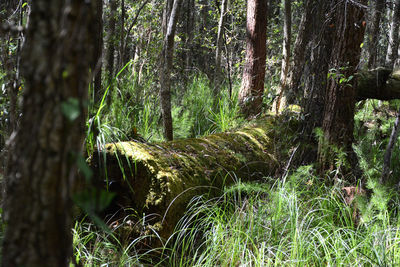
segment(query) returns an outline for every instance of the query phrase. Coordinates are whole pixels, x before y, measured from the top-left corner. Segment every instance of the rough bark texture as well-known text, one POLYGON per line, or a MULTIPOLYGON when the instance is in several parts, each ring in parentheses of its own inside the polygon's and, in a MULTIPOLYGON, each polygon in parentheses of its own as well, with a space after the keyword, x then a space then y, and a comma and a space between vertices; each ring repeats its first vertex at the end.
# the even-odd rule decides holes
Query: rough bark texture
POLYGON ((7 267, 20 266, 69 266, 69 260, 72 255, 72 247, 70 207, 71 188, 75 179, 75 167, 76 157, 80 153, 84 136, 83 127, 85 119, 85 107, 89 77, 90 62, 93 58, 91 42, 90 26, 93 22, 93 11, 95 7, 95 1, 82 1, 78 0, 68 1, 56 0, 50 1, 36 0, 31 2, 31 15, 23 61, 23 73, 26 82, 20 127, 15 136, 10 139, 12 143, 5 184, 7 193, 4 198, 4 218, 7 225, 3 243, 2 265, 7 267), (70 111, 80 112, 74 115, 70 111))
POLYGON ((162 61, 160 75, 160 83, 161 87, 160 92, 160 96, 164 133, 164 137, 168 140, 173 140, 173 124, 171 110, 171 84, 170 77, 173 66, 174 41, 177 21, 180 7, 182 0, 175 0, 172 7, 168 21, 166 31, 162 53, 162 61))
POLYGON ((377 46, 380 39, 379 37, 380 35, 380 23, 382 15, 384 11, 385 5, 385 0, 375 0, 374 3, 374 10, 372 18, 367 26, 368 38, 368 61, 367 65, 369 69, 373 68, 377 66, 377 46))
POLYGON ((386 59, 385 66, 389 68, 393 68, 395 62, 398 56, 398 51, 400 39, 399 41, 400 14, 400 0, 396 0, 394 7, 393 16, 391 26, 389 42, 386 59))
POLYGON ((245 116, 257 115, 261 112, 262 98, 264 91, 265 66, 266 56, 266 39, 267 17, 267 0, 249 0, 247 3, 247 25, 246 48, 246 56, 241 87, 239 93, 239 101, 242 112, 245 116))
MULTIPOLYGON (((220 194, 222 188, 240 178, 242 181, 258 179, 266 175, 273 175, 279 167, 284 165, 287 157, 280 141, 282 133, 277 131, 278 120, 274 118, 264 118, 240 130, 212 135, 196 139, 183 139, 165 143, 151 144, 132 142, 125 142, 106 145, 104 149, 106 154, 107 178, 110 185, 110 190, 118 193, 114 205, 127 208, 132 207, 138 214, 147 216, 152 213, 155 218, 147 218, 147 229, 151 228, 155 230, 164 238, 168 238, 178 221, 184 213, 188 202, 194 197, 211 191, 215 194, 220 194), (123 166, 124 173, 122 173, 120 166, 123 166)), ((95 154, 92 160, 92 166, 98 181, 105 181, 104 172, 98 165, 103 162, 103 157, 100 153, 100 158, 95 154)), ((284 131, 287 136, 293 136, 296 125, 293 121, 285 127, 278 129, 284 131)), ((136 229, 140 232, 144 229, 136 229)))
POLYGON ((380 179, 380 183, 384 184, 388 181, 390 174, 390 168, 392 153, 400 132, 400 111, 399 109, 398 114, 395 123, 393 127, 391 135, 386 150, 384 157, 383 168, 382 173, 380 179))
POLYGON ((286 105, 286 95, 288 90, 287 83, 287 78, 289 67, 290 54, 291 44, 291 29, 292 25, 291 10, 291 0, 284 0, 284 25, 283 30, 284 36, 283 40, 282 63, 281 69, 280 86, 280 91, 276 101, 275 112, 278 114, 281 108, 284 108, 286 105))
MULTIPOLYGON (((327 76, 329 68, 329 64, 332 48, 332 39, 333 29, 329 26, 332 25, 331 8, 331 3, 325 0, 317 1, 316 14, 312 21, 313 34, 313 38, 310 45, 311 47, 311 57, 309 69, 309 73, 305 79, 304 102, 304 117, 306 118, 303 123, 303 134, 306 139, 310 140, 314 140, 314 129, 318 127, 322 127, 323 114, 325 105, 325 98, 327 82, 327 76)), ((315 162, 317 151, 309 151, 306 153, 310 159, 309 162, 315 162)))
POLYGON ((300 95, 301 90, 300 85, 301 76, 302 76, 306 58, 306 49, 311 37, 312 29, 312 20, 316 15, 316 9, 314 1, 306 0, 304 3, 304 12, 302 16, 293 50, 293 59, 290 67, 290 71, 288 80, 287 85, 288 90, 285 91, 286 95, 285 97, 288 104, 294 104, 296 97, 300 95))
POLYGON ((366 4, 366 0, 355 2, 336 0, 334 5, 332 26, 335 31, 333 39, 333 49, 330 62, 330 69, 334 70, 328 83, 325 109, 324 111, 323 128, 324 136, 319 144, 319 155, 320 171, 328 170, 334 168, 334 162, 335 158, 333 146, 342 150, 348 154, 350 161, 352 158, 352 148, 354 121, 354 113, 356 98, 355 79, 353 78, 359 63, 361 50, 360 45, 364 38, 365 27, 362 22, 364 18, 364 10, 359 4, 366 4))

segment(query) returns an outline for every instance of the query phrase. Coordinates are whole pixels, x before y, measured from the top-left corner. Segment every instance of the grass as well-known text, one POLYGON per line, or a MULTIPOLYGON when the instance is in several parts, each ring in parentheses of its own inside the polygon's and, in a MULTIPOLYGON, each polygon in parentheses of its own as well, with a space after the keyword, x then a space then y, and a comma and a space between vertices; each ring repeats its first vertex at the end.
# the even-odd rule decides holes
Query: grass
MULTIPOLYGON (((358 224, 354 221, 352 208, 346 205, 339 186, 326 186, 323 180, 313 175, 311 166, 304 166, 288 177, 286 182, 266 178, 262 183, 242 183, 238 181, 234 186, 225 188, 223 196, 215 199, 209 199, 205 196, 196 197, 189 205, 187 213, 181 220, 173 236, 164 242, 164 246, 156 249, 157 253, 155 258, 134 250, 134 244, 121 245, 113 235, 104 236, 78 227, 75 240, 83 240, 75 243, 75 253, 88 266, 92 266, 93 261, 111 250, 119 257, 119 262, 113 262, 112 266, 134 266, 129 264, 142 264, 154 266, 340 266, 392 266, 400 264, 400 219, 397 209, 400 203, 396 200, 384 210, 375 209, 368 215, 369 219, 364 221, 362 215, 358 224), (84 243, 89 238, 96 241, 89 251, 79 244, 84 243)), ((107 262, 108 257, 103 257, 103 264, 107 262)))

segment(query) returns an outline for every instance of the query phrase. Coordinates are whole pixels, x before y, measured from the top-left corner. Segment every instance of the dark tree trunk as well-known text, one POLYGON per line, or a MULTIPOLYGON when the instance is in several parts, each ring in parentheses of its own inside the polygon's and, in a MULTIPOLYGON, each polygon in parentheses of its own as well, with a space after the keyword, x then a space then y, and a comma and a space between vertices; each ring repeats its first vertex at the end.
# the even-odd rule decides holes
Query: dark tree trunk
POLYGON ((31 3, 32 10, 23 59, 23 73, 26 82, 20 127, 15 137, 11 139, 11 150, 5 183, 6 193, 4 200, 4 218, 7 226, 3 241, 2 264, 9 267, 18 266, 69 266, 69 261, 72 254, 72 239, 71 232, 72 222, 70 214, 71 202, 71 191, 75 178, 77 157, 81 151, 84 137, 85 108, 88 88, 90 63, 94 57, 92 51, 93 36, 89 31, 94 19, 95 1, 87 1, 73 0, 68 2, 57 0, 50 1, 36 0, 31 3))
POLYGON ((367 65, 369 69, 377 66, 377 49, 378 43, 380 39, 380 23, 382 15, 384 11, 385 4, 385 0, 375 0, 374 6, 374 10, 372 18, 368 24, 367 28, 368 36, 368 63, 367 65))
POLYGON ((292 24, 291 11, 291 0, 284 0, 284 25, 283 30, 284 36, 283 40, 282 63, 281 69, 280 86, 280 92, 275 104, 275 112, 278 114, 281 108, 285 108, 286 104, 286 93, 288 89, 287 86, 287 78, 289 67, 290 54, 291 44, 291 28, 292 24))
POLYGON ((294 104, 296 97, 300 97, 300 81, 302 76, 306 58, 306 50, 310 40, 312 31, 312 20, 316 15, 316 9, 314 1, 310 0, 304 0, 304 12, 301 19, 296 39, 293 50, 293 59, 290 67, 290 71, 288 80, 287 85, 288 90, 284 92, 286 92, 286 100, 288 104, 294 104))
POLYGON ((334 5, 332 25, 334 29, 333 44, 333 49, 330 61, 330 70, 334 69, 334 73, 331 73, 331 77, 328 81, 326 100, 323 122, 323 137, 319 144, 319 157, 320 171, 330 170, 334 168, 335 155, 333 145, 337 149, 341 149, 347 154, 350 161, 354 158, 352 148, 354 121, 354 113, 356 98, 355 79, 353 79, 355 73, 359 62, 361 50, 360 46, 364 38, 364 34, 365 28, 362 22, 364 21, 364 10, 359 4, 365 5, 367 1, 365 0, 354 2, 335 0, 334 5))
POLYGON ((117 68, 121 70, 124 65, 124 51, 125 47, 124 47, 125 27, 125 0, 120 0, 121 15, 120 16, 120 23, 119 46, 118 58, 117 63, 118 61, 117 68))
POLYGON ((112 82, 114 77, 114 72, 115 50, 116 42, 115 44, 116 26, 116 13, 118 4, 117 0, 110 0, 110 15, 108 28, 107 37, 107 74, 108 84, 107 86, 111 85, 112 82))
POLYGON ((162 61, 160 75, 160 83, 161 87, 160 92, 160 96, 164 133, 164 137, 168 140, 173 140, 173 126, 171 110, 171 83, 170 79, 171 71, 173 67, 173 62, 174 42, 176 27, 179 11, 182 0, 174 0, 171 12, 164 12, 170 14, 167 24, 162 53, 162 61))
POLYGON ((399 41, 400 14, 400 0, 396 0, 395 4, 394 5, 393 18, 392 18, 390 34, 389 42, 386 59, 385 66, 391 68, 393 68, 395 62, 398 56, 398 51, 400 39, 399 41))
POLYGON ((95 16, 93 27, 94 40, 94 57, 92 66, 92 70, 94 75, 94 84, 93 88, 94 92, 94 101, 99 101, 101 97, 102 89, 102 80, 103 46, 103 2, 104 1, 100 0, 95 2, 96 3, 95 16))
MULTIPOLYGON (((315 128, 322 127, 323 114, 325 105, 325 97, 327 80, 327 76, 329 68, 329 64, 332 48, 332 36, 333 30, 330 26, 332 23, 332 19, 329 15, 331 11, 331 1, 319 0, 315 8, 315 15, 311 23, 312 31, 312 40, 310 44, 311 48, 311 58, 309 67, 309 71, 305 79, 304 98, 304 102, 303 106, 305 119, 303 123, 303 134, 306 139, 313 142, 316 142, 313 132, 315 128)), ((307 161, 312 162, 316 160, 317 150, 306 153, 311 158, 307 161)))
POLYGON ((239 101, 241 108, 241 112, 248 117, 259 114, 261 111, 264 88, 265 71, 266 51, 266 39, 267 17, 267 0, 249 0, 247 3, 247 25, 246 48, 246 56, 241 87, 239 93, 239 101))

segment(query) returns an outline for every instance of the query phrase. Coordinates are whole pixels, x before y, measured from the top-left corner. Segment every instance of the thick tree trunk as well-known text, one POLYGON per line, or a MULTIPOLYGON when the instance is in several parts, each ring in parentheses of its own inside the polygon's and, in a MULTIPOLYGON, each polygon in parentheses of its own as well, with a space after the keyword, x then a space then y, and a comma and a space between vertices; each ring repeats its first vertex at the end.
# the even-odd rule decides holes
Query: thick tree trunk
POLYGON ((284 108, 286 105, 286 97, 288 89, 287 84, 287 78, 289 67, 290 54, 291 44, 291 28, 292 24, 291 11, 291 0, 284 0, 284 25, 283 30, 284 36, 283 41, 282 62, 280 82, 280 91, 276 101, 275 108, 275 112, 278 114, 281 108, 284 108))
MULTIPOLYGON (((138 214, 146 216, 147 229, 152 228, 158 232, 163 238, 168 238, 175 226, 186 210, 186 206, 193 197, 209 192, 219 194, 224 185, 232 184, 237 178, 243 181, 255 180, 275 173, 279 166, 285 164, 287 155, 279 155, 284 150, 280 142, 282 133, 277 132, 276 124, 280 122, 274 118, 266 118, 237 131, 217 134, 195 139, 182 139, 169 142, 154 144, 131 142, 114 143, 105 145, 107 178, 105 176, 105 170, 98 166, 104 162, 102 154, 94 154, 91 163, 98 181, 102 182, 108 179, 110 190, 115 192, 117 197, 113 200, 115 207, 133 208, 138 214)), ((284 131, 287 136, 294 134, 295 123, 278 129, 284 131)))
POLYGON ((259 114, 261 111, 263 94, 264 92, 265 67, 266 55, 266 39, 267 17, 267 0, 249 0, 247 3, 247 25, 246 48, 246 56, 241 87, 239 93, 239 101, 242 113, 248 117, 259 114))
POLYGON ((378 43, 380 39, 380 23, 382 15, 384 11, 385 5, 385 0, 375 0, 374 6, 374 10, 372 18, 367 26, 368 37, 368 61, 367 65, 369 69, 374 68, 377 66, 377 49, 378 43))
POLYGON ((400 14, 400 0, 396 0, 395 4, 394 5, 393 18, 392 18, 390 34, 389 38, 389 42, 386 59, 385 66, 389 68, 393 68, 395 62, 398 56, 398 51, 400 39, 399 41, 400 14))
MULTIPOLYGON (((308 140, 315 140, 314 128, 322 127, 323 114, 325 106, 325 99, 327 80, 327 76, 329 68, 329 61, 331 56, 332 46, 332 39, 333 29, 329 26, 332 22, 332 18, 329 16, 332 7, 330 1, 321 0, 317 2, 316 10, 316 14, 312 21, 313 35, 312 33, 313 38, 310 45, 311 47, 311 57, 309 69, 309 73, 305 79, 304 98, 304 116, 306 119, 303 123, 303 135, 308 140)), ((306 153, 310 159, 309 162, 315 162, 317 151, 310 151, 306 153)))
POLYGON ((69 261, 72 254, 72 239, 71 232, 72 222, 70 214, 71 202, 71 189, 75 181, 76 161, 81 150, 84 137, 85 112, 90 64, 93 58, 92 47, 93 40, 89 30, 94 18, 92 13, 95 8, 95 1, 81 1, 75 0, 68 2, 56 0, 50 1, 36 0, 31 2, 32 9, 26 44, 24 48, 23 73, 26 82, 20 127, 15 137, 11 138, 12 143, 5 184, 7 194, 4 198, 4 218, 7 225, 3 241, 2 264, 7 267, 20 266, 69 266, 69 261))
POLYGON ((171 84, 170 77, 173 66, 174 41, 177 21, 180 7, 182 0, 174 0, 172 8, 168 21, 164 41, 162 53, 162 61, 160 75, 160 83, 161 87, 160 92, 160 96, 164 133, 164 137, 168 140, 173 140, 173 124, 171 110, 171 84))
POLYGON ((302 16, 293 50, 293 59, 290 68, 290 72, 288 76, 288 80, 287 85, 288 90, 284 92, 286 95, 285 97, 288 104, 294 104, 296 99, 300 94, 301 90, 300 85, 300 81, 302 76, 306 58, 306 49, 311 37, 312 29, 312 20, 316 15, 316 9, 314 1, 310 0, 304 0, 304 12, 302 16))
POLYGON ((334 150, 340 149, 348 155, 348 159, 353 160, 353 155, 352 144, 353 140, 354 114, 356 96, 355 81, 354 76, 359 62, 361 50, 360 45, 363 41, 365 28, 362 22, 364 21, 364 9, 359 4, 366 5, 366 0, 355 2, 336 0, 333 12, 333 19, 332 21, 335 32, 333 40, 333 49, 330 62, 330 70, 334 69, 334 73, 331 73, 331 77, 328 82, 325 110, 324 109, 323 129, 324 135, 319 144, 319 157, 320 171, 330 170, 334 168, 335 155, 334 150))

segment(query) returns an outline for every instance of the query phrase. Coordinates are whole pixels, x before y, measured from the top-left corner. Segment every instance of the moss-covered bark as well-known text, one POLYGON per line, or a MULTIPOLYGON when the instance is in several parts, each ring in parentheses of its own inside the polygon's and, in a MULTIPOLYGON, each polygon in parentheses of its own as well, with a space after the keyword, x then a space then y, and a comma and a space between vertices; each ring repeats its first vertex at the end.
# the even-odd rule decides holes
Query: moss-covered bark
POLYGON ((187 204, 194 196, 209 192, 213 194, 220 193, 223 187, 237 179, 246 180, 254 180, 263 175, 273 174, 282 165, 279 158, 283 150, 278 141, 282 137, 277 133, 275 119, 265 118, 238 131, 221 133, 195 139, 185 139, 162 143, 152 144, 133 142, 123 142, 106 145, 104 150, 106 163, 102 165, 103 159, 102 154, 93 158, 91 163, 98 181, 108 181, 109 189, 117 193, 116 203, 120 206, 131 207, 141 215, 146 214, 156 214, 160 215, 149 225, 159 232, 162 237, 168 237, 183 214, 187 204), (106 166, 105 171, 100 165, 106 166))

